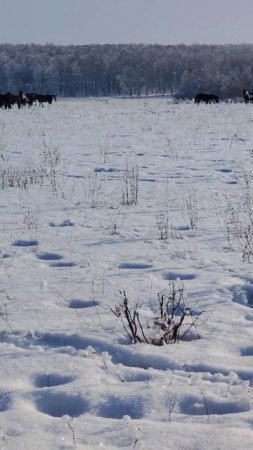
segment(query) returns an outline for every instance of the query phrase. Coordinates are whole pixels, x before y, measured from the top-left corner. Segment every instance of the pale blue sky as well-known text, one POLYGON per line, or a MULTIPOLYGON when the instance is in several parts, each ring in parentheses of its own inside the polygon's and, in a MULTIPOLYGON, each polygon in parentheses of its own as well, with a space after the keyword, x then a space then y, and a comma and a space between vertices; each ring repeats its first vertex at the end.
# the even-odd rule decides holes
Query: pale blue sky
POLYGON ((253 0, 123 0, 0 0, 1 25, 0 30, 0 43, 51 43, 60 44, 121 43, 151 43, 170 44, 183 43, 187 44, 196 43, 208 43, 213 44, 253 42, 253 0))

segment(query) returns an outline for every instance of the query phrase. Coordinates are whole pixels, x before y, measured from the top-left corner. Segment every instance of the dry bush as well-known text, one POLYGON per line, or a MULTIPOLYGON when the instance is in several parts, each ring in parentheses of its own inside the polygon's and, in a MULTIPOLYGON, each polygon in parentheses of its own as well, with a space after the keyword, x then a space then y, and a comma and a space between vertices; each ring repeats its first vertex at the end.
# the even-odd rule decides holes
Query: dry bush
POLYGON ((125 291, 120 291, 121 300, 112 310, 113 314, 121 320, 124 329, 131 343, 145 343, 160 346, 175 343, 187 338, 190 333, 194 330, 195 336, 200 337, 196 327, 201 313, 194 314, 191 308, 186 304, 183 285, 176 281, 170 281, 168 289, 162 291, 157 294, 157 311, 155 315, 152 311, 153 316, 147 320, 143 318, 142 309, 142 305, 137 303, 131 306, 125 291))
POLYGON ((139 171, 138 166, 133 166, 129 168, 127 163, 124 175, 122 194, 122 205, 128 205, 126 206, 136 205, 137 203, 139 188, 139 171))

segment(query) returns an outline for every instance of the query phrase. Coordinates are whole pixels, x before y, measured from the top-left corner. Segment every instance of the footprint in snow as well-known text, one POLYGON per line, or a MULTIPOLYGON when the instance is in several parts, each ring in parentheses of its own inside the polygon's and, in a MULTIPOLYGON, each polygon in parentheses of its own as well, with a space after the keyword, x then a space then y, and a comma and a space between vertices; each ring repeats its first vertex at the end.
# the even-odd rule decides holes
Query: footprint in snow
POLYGON ((69 304, 69 308, 76 309, 83 309, 98 306, 98 304, 96 301, 92 300, 86 300, 88 301, 76 299, 72 299, 69 304))
POLYGON ((121 419, 126 415, 134 419, 141 419, 143 416, 143 402, 142 398, 137 396, 125 398, 124 399, 117 396, 112 395, 107 398, 104 403, 99 405, 95 408, 97 416, 105 418, 116 419, 121 419))
POLYGON ((41 374, 37 374, 34 378, 33 383, 36 388, 40 388, 57 386, 67 384, 71 382, 75 379, 73 376, 68 376, 55 373, 50 373, 46 374, 42 373, 41 374))
POLYGON ((27 247, 36 246, 38 245, 38 241, 36 240, 14 240, 11 244, 12 246, 19 247, 27 247))
POLYGON ((59 260, 63 258, 63 256, 57 253, 47 252, 41 252, 37 253, 37 258, 39 259, 48 261, 59 260))
POLYGON ((74 222, 68 219, 67 219, 59 223, 52 222, 54 221, 49 222, 49 226, 52 227, 69 227, 74 226, 74 222))
POLYGON ((186 273, 188 272, 180 273, 182 272, 165 271, 162 275, 164 280, 168 280, 173 281, 178 279, 183 281, 195 279, 196 278, 196 274, 192 273, 186 273))
POLYGON ((233 171, 231 169, 227 168, 219 168, 221 169, 216 169, 216 171, 223 173, 230 173, 233 171))
POLYGON ((204 415, 216 415, 235 414, 251 410, 250 401, 242 396, 241 397, 235 396, 235 398, 229 398, 220 397, 214 394, 212 394, 206 397, 198 395, 190 395, 186 396, 184 400, 180 402, 180 411, 182 414, 203 416, 204 415))
POLYGON ((11 398, 9 394, 4 392, 0 392, 0 413, 3 412, 7 411, 10 407, 11 403, 11 398))
POLYGON ((137 372, 133 371, 135 372, 130 372, 118 373, 117 376, 121 382, 133 383, 138 382, 138 383, 142 382, 147 383, 151 380, 151 376, 150 376, 145 373, 137 372))
POLYGON ((54 262, 50 264, 50 267, 61 268, 69 268, 77 266, 77 263, 72 262, 68 262, 61 261, 57 262, 54 262))
POLYGON ((68 394, 64 392, 55 392, 49 390, 34 394, 33 398, 38 411, 53 417, 61 417, 67 415, 71 417, 77 417, 85 413, 89 410, 89 405, 88 401, 83 398, 80 394, 68 394))
POLYGON ((233 296, 232 300, 237 303, 247 306, 250 308, 253 308, 253 284, 245 284, 244 286, 238 285, 240 286, 235 286, 233 289, 233 296))
POLYGON ((125 262, 127 263, 122 263, 118 264, 118 268, 121 269, 147 269, 152 267, 152 265, 148 263, 144 263, 130 262, 125 262))

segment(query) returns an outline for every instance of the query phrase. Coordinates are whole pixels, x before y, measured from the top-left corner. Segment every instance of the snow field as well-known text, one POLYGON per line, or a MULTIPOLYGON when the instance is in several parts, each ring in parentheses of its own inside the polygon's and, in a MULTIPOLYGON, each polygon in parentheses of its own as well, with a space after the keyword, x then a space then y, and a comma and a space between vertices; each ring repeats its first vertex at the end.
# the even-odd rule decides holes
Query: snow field
POLYGON ((197 105, 191 104, 173 104, 165 99, 106 99, 60 100, 50 107, 0 111, 0 170, 1 200, 0 249, 1 253, 0 324, 1 365, 0 370, 0 440, 2 449, 117 449, 121 448, 153 450, 159 445, 159 449, 204 450, 250 448, 253 441, 252 385, 253 331, 252 219, 253 109, 242 104, 197 105), (111 311, 120 300, 120 290, 125 290, 131 304, 139 301, 144 317, 149 317, 158 308, 157 295, 172 282, 183 282, 186 300, 196 313, 201 313, 197 328, 201 338, 193 336, 177 344, 159 347, 145 344, 130 344, 121 323, 111 311), (137 197, 137 204, 125 205, 126 188, 131 196, 131 185, 137 197))

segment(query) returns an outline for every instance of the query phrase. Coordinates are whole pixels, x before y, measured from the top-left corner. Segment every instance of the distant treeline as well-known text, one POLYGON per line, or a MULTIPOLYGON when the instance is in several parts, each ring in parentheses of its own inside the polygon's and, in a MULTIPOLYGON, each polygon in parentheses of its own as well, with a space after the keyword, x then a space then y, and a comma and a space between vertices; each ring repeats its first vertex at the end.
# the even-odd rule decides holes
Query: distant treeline
POLYGON ((170 95, 180 98, 191 98, 198 92, 212 92, 223 98, 230 98, 241 97, 243 88, 253 90, 253 45, 249 44, 233 45, 155 45, 133 44, 101 45, 76 45, 62 46, 50 44, 44 45, 31 44, 23 45, 0 44, 0 93, 11 92, 33 92, 52 93, 58 96, 67 97, 92 96, 127 96, 150 95, 170 95))

